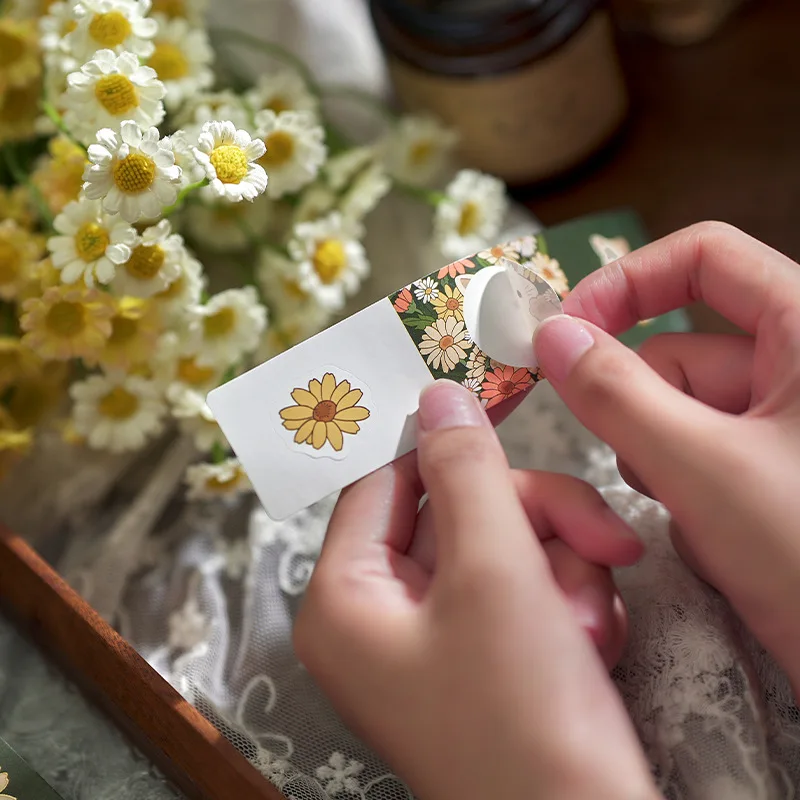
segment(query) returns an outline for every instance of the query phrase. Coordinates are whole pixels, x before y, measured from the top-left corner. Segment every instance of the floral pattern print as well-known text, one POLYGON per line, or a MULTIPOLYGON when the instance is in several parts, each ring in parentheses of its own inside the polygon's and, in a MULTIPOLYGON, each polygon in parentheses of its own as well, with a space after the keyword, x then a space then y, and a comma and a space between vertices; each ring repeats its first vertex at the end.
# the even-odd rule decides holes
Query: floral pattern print
POLYGON ((545 278, 562 297, 570 290, 567 281, 557 261, 549 256, 543 236, 531 236, 519 239, 510 244, 500 245, 448 265, 391 295, 389 299, 434 378, 446 378, 458 381, 475 393, 487 409, 529 388, 543 377, 538 371, 504 365, 490 359, 474 345, 465 325, 463 314, 464 288, 471 275, 486 267, 495 265, 500 258, 510 258, 545 278))
POLYGON ((308 445, 319 451, 328 443, 337 453, 344 447, 344 434, 355 435, 361 430, 358 423, 370 417, 370 410, 357 404, 363 398, 363 390, 352 387, 348 379, 337 382, 333 373, 326 373, 321 380, 311 379, 306 388, 296 388, 290 393, 295 404, 282 409, 279 413, 284 429, 295 431, 294 442, 299 445, 308 445))

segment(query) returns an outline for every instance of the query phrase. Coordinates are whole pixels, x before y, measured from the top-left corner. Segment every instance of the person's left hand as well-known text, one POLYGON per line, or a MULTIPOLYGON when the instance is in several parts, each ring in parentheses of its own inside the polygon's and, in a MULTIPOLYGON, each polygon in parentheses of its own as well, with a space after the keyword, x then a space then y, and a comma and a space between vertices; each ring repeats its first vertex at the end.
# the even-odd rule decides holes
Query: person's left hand
POLYGON ((342 493, 295 627, 295 651, 342 716, 427 800, 447 800, 469 796, 520 797, 533 793, 560 798, 649 798, 655 796, 647 766, 606 668, 618 658, 624 637, 624 617, 607 566, 633 563, 641 553, 641 544, 589 486, 569 477, 511 471, 494 432, 473 396, 453 382, 441 381, 422 394, 417 454, 372 474, 342 493), (429 498, 418 515, 423 486, 429 498), (597 644, 605 665, 587 635, 587 629, 597 644))

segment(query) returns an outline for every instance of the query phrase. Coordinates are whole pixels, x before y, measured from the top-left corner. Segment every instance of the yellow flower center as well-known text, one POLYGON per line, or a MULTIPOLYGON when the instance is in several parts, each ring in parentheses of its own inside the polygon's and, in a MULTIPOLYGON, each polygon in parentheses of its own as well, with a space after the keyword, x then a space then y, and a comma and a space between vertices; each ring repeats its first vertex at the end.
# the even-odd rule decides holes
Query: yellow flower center
POLYGON ((138 330, 138 320, 123 316, 117 316, 112 319, 112 331, 108 341, 109 345, 116 346, 123 345, 136 337, 138 330))
POLYGON ((331 422, 335 417, 337 410, 336 404, 330 400, 323 400, 316 405, 312 413, 313 418, 317 421, 324 422, 331 422))
POLYGON ((74 31, 77 27, 77 21, 71 19, 65 21, 62 26, 60 32, 63 37, 74 31))
POLYGON ((266 168, 280 166, 291 160, 295 149, 295 140, 293 136, 285 131, 275 131, 267 136, 264 141, 267 148, 266 153, 259 159, 259 163, 266 168))
POLYGON ((209 316, 204 319, 204 331, 205 337, 210 339, 223 337, 232 331, 235 325, 236 319, 234 310, 230 307, 226 307, 209 316))
POLYGON ((104 416, 116 420, 122 420, 130 418, 138 411, 140 403, 137 396, 122 387, 117 386, 104 396, 100 401, 98 405, 98 410, 104 416))
POLYGON ((479 208, 475 202, 469 200, 462 208, 458 228, 458 232, 460 236, 467 236, 475 232, 480 222, 480 213, 479 208))
POLYGON ((51 333, 62 338, 72 338, 84 331, 86 323, 84 306, 78 302, 60 301, 54 304, 47 313, 45 320, 46 326, 51 333))
POLYGON ((182 294, 185 288, 185 279, 183 275, 181 275, 165 289, 155 295, 156 298, 160 300, 169 301, 174 299, 182 294))
POLYGON ((155 49, 148 61, 148 65, 155 70, 160 80, 164 81, 175 80, 185 77, 189 71, 189 63, 181 48, 169 42, 160 42, 155 45, 155 49))
POLYGON ((14 31, 0 29, 0 68, 7 67, 16 62, 23 56, 26 50, 26 46, 24 38, 18 33, 14 31))
POLYGON ((139 280, 147 280, 151 279, 158 274, 164 263, 165 259, 165 255, 162 247, 158 245, 139 245, 134 249, 130 258, 125 265, 126 271, 133 277, 139 280))
POLYGON ((291 109, 290 103, 282 96, 276 95, 266 104, 265 108, 271 110, 276 114, 279 114, 291 109))
POLYGON ((119 74, 112 74, 100 78, 95 85, 95 96, 99 103, 111 114, 115 116, 120 116, 139 106, 139 97, 135 86, 126 76, 119 74))
POLYGON ((113 177, 115 184, 120 191, 126 194, 140 194, 149 188, 155 179, 156 167, 152 159, 140 153, 131 153, 123 159, 116 162, 113 168, 113 177))
POLYGON ((132 31, 131 24, 124 14, 118 11, 95 14, 89 25, 89 35, 101 46, 97 49, 107 48, 112 49, 120 45, 130 36, 132 31))
POLYGON ((210 160, 220 181, 225 184, 238 184, 245 178, 248 168, 247 158, 242 148, 236 145, 221 145, 213 150, 210 156, 210 160))
POLYGON ((216 476, 213 476, 207 479, 205 485, 207 490, 212 491, 218 491, 223 492, 233 487, 241 478, 241 471, 237 468, 231 477, 223 480, 216 476))
POLYGON ((11 283, 17 279, 19 275, 21 266, 21 255, 18 249, 14 245, 7 241, 0 240, 0 285, 11 283))
POLYGON ((312 260, 314 268, 320 279, 326 285, 336 281, 347 266, 347 257, 343 243, 336 239, 327 239, 318 244, 312 260))
POLYGON ((415 143, 411 148, 409 154, 409 160, 412 166, 420 167, 429 161, 434 149, 434 143, 429 140, 422 140, 415 143))
POLYGON ((204 367, 197 365, 195 357, 185 357, 178 360, 177 377, 183 382, 192 386, 200 386, 206 384, 214 378, 215 372, 213 368, 209 367, 204 367))
POLYGON ((154 0, 151 11, 152 14, 160 13, 171 19, 186 17, 186 9, 184 0, 154 0))
POLYGON ((109 243, 109 236, 107 230, 100 224, 93 222, 86 222, 78 230, 74 238, 77 255, 85 262, 88 263, 98 260, 104 254, 109 243))

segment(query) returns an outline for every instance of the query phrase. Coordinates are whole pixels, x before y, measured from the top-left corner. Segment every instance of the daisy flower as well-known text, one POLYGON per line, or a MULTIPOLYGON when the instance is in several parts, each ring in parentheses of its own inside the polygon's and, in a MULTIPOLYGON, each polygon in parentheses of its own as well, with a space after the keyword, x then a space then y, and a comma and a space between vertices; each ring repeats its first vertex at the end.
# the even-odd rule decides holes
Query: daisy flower
POLYGON ((10 87, 4 91, 0 90, 0 143, 21 141, 32 138, 36 133, 39 117, 39 101, 42 92, 40 79, 36 78, 29 84, 10 87))
POLYGON ((459 321, 463 321, 463 309, 464 297, 461 291, 456 287, 452 287, 445 285, 439 295, 431 301, 439 319, 446 319, 452 317, 459 321))
POLYGON ((78 199, 83 185, 83 173, 88 163, 86 157, 85 151, 63 135, 51 139, 48 144, 48 155, 40 159, 31 176, 32 183, 37 188, 53 214, 59 214, 68 203, 78 199))
POLYGON ((362 172, 375 162, 376 152, 374 148, 369 146, 351 148, 330 158, 326 163, 324 167, 325 176, 330 187, 337 193, 343 190, 362 172))
POLYGON ((278 319, 271 323, 255 355, 257 362, 265 361, 307 339, 323 330, 331 321, 331 312, 322 306, 311 297, 303 309, 298 308, 288 313, 282 313, 278 319))
POLYGON ((161 432, 166 406, 158 386, 153 382, 135 375, 93 375, 83 381, 73 384, 69 392, 74 402, 72 418, 76 433, 84 437, 91 448, 118 453, 138 450, 151 438, 161 432))
POLYGON ((177 419, 182 432, 192 437, 196 447, 202 452, 210 452, 216 445, 228 448, 228 443, 202 393, 179 386, 170 386, 167 395, 173 417, 177 419))
POLYGON ((511 245, 498 245, 491 248, 478 252, 478 257, 482 260, 491 265, 496 264, 500 259, 505 258, 509 259, 513 261, 520 262, 521 257, 519 251, 515 250, 511 245))
POLYGON ((360 221, 372 211, 391 189, 391 181, 382 166, 377 163, 373 163, 359 174, 339 201, 339 208, 344 217, 356 221, 360 221))
POLYGON ((16 20, 8 18, 0 18, 0 92, 11 88, 28 86, 40 76, 42 70, 36 26, 32 20, 16 20))
POLYGON ((145 229, 132 244, 130 257, 117 271, 113 287, 118 294, 146 298, 163 291, 181 275, 184 252, 184 246, 182 236, 173 233, 169 220, 164 219, 157 224, 145 229))
POLYGON ((251 121, 251 113, 242 101, 240 97, 230 90, 200 93, 187 99, 176 119, 176 127, 184 129, 188 137, 196 140, 205 124, 210 120, 226 120, 232 122, 236 128, 245 128, 251 121))
POLYGON ((265 307, 258 302, 258 296, 254 286, 226 290, 215 295, 204 305, 197 308, 200 336, 198 348, 197 364, 227 366, 233 364, 246 353, 256 351, 260 338, 266 327, 267 315, 265 307))
POLYGON ((67 90, 63 99, 64 122, 77 138, 85 142, 93 141, 98 130, 105 128, 120 129, 120 124, 126 120, 132 120, 144 129, 163 122, 165 112, 162 100, 165 94, 165 87, 157 78, 154 69, 141 65, 137 56, 129 52, 116 55, 112 50, 104 49, 94 54, 93 58, 67 77, 67 90))
POLYGON ((437 282, 431 277, 427 277, 417 281, 414 285, 414 294, 419 302, 429 303, 437 298, 439 293, 439 288, 437 282))
POLYGON ((65 74, 72 72, 79 68, 80 62, 71 51, 69 45, 69 34, 75 30, 78 24, 74 12, 75 2, 55 2, 50 5, 47 14, 40 18, 39 23, 40 45, 45 54, 45 61, 48 71, 59 71, 65 74))
POLYGON ((135 122, 123 121, 119 134, 107 128, 96 132, 97 142, 89 146, 88 155, 91 165, 86 167, 84 192, 89 199, 102 200, 103 208, 110 213, 117 213, 128 222, 157 218, 164 207, 173 204, 178 197, 181 171, 175 164, 169 140, 159 140, 159 131, 154 126, 143 132, 135 122))
POLYGON ((72 4, 72 16, 76 24, 64 37, 63 48, 80 63, 87 61, 99 50, 108 50, 118 53, 129 52, 140 58, 147 58, 153 51, 152 39, 158 28, 156 21, 147 17, 150 5, 149 0, 81 0, 72 4))
POLYGON ((251 203, 232 204, 218 201, 210 204, 202 202, 194 203, 186 207, 184 216, 186 229, 189 238, 198 245, 216 252, 226 252, 242 250, 248 247, 251 241, 250 236, 262 238, 271 227, 275 216, 274 204, 265 195, 261 195, 251 203))
POLYGON ((40 297, 30 298, 23 303, 20 325, 25 334, 22 338, 23 344, 35 352, 43 359, 64 361, 75 358, 94 359, 102 349, 112 330, 111 319, 115 311, 113 300, 107 293, 81 286, 70 286, 60 285, 46 289, 40 297))
POLYGON ((434 224, 436 237, 444 256, 458 258, 470 253, 482 250, 486 242, 497 236, 507 205, 503 181, 473 170, 461 170, 446 190, 446 198, 437 205, 434 224))
POLYGON ((252 490, 252 486, 237 458, 230 458, 218 464, 203 463, 190 466, 186 471, 187 496, 188 500, 206 500, 222 498, 232 498, 252 490))
POLYGON ((482 400, 488 401, 486 407, 491 408, 514 395, 531 387, 534 381, 530 372, 524 368, 515 368, 511 366, 498 365, 493 371, 486 373, 480 396, 482 400))
POLYGON ((414 185, 428 185, 440 174, 446 166, 458 139, 457 134, 431 117, 417 116, 406 116, 400 119, 378 146, 387 171, 396 180, 414 185))
POLYGON ((214 80, 214 76, 210 66, 213 60, 213 52, 206 32, 201 28, 191 26, 185 19, 177 18, 171 20, 163 16, 155 17, 158 24, 158 31, 154 40, 154 49, 147 59, 146 64, 154 69, 159 79, 164 83, 166 90, 164 101, 167 109, 172 111, 181 106, 186 99, 211 86, 214 80))
POLYGON ((245 103, 257 113, 262 110, 269 110, 276 114, 280 114, 287 111, 300 112, 309 112, 316 115, 318 108, 318 102, 316 97, 309 89, 303 77, 295 70, 288 67, 282 67, 260 76, 255 86, 245 94, 245 103))
POLYGON ((311 294, 326 308, 336 311, 343 307, 346 296, 354 294, 370 270, 364 249, 357 237, 358 229, 349 221, 344 220, 340 214, 333 213, 319 221, 299 224, 294 227, 293 236, 288 245, 290 254, 298 264, 300 284, 305 291, 311 294))
POLYGON ((197 139, 192 139, 186 131, 179 130, 164 138, 165 145, 168 142, 174 154, 176 164, 181 170, 181 188, 200 181, 204 178, 205 172, 194 156, 193 150, 197 139))
POLYGON ((47 244, 53 266, 61 272, 61 278, 64 283, 71 284, 83 278, 87 286, 92 287, 97 282, 104 285, 110 283, 116 274, 117 268, 131 257, 133 245, 137 237, 134 229, 120 218, 104 212, 99 201, 82 198, 68 204, 53 223, 57 235, 48 239, 47 244))
POLYGON ((538 242, 536 236, 529 235, 521 237, 507 244, 511 251, 515 252, 519 255, 519 259, 523 264, 533 257, 538 250, 538 242))
POLYGON ((312 182, 316 177, 327 156, 324 130, 310 112, 287 111, 278 114, 270 110, 263 110, 255 116, 256 135, 264 141, 266 152, 257 160, 269 176, 267 192, 270 197, 276 199, 288 193, 293 193, 312 182))
POLYGON ((476 378, 472 378, 468 377, 461 382, 463 386, 476 395, 479 395, 481 390, 481 381, 476 378))
POLYGON ((557 260, 541 252, 537 252, 525 265, 542 278, 562 297, 569 293, 569 282, 566 275, 557 260))
POLYGON ((184 248, 182 258, 180 274, 167 288, 153 296, 166 323, 173 324, 179 323, 187 317, 189 310, 200 302, 206 281, 201 263, 184 248))
POLYGON ((5 219, 0 224, 0 298, 10 300, 18 296, 21 288, 30 278, 33 267, 42 256, 42 242, 40 237, 31 233, 11 219, 5 219))
POLYGON ((169 19, 185 19, 195 25, 199 25, 203 22, 208 6, 208 0, 152 0, 151 13, 162 15, 169 19))
POLYGON ((102 351, 97 358, 98 363, 106 370, 116 370, 128 371, 135 367, 146 364, 151 358, 156 344, 162 331, 162 323, 156 307, 147 301, 131 297, 122 297, 117 300, 114 315, 111 319, 111 333, 102 351))
POLYGON ((444 373, 448 373, 467 357, 467 351, 472 345, 467 336, 464 321, 457 321, 454 316, 443 319, 439 319, 432 325, 425 328, 419 347, 420 354, 426 358, 427 364, 435 369, 441 369, 444 373))
POLYGON ((175 392, 192 391, 204 396, 218 385, 223 373, 224 367, 199 364, 196 344, 187 331, 178 329, 168 331, 161 336, 155 349, 152 361, 155 379, 170 391, 175 392))
POLYGON ((198 139, 198 146, 194 150, 195 157, 204 169, 206 175, 215 194, 232 202, 244 200, 252 201, 267 189, 267 176, 263 168, 256 162, 264 155, 266 148, 263 141, 259 139, 252 140, 250 134, 238 128, 230 121, 205 123, 198 139))

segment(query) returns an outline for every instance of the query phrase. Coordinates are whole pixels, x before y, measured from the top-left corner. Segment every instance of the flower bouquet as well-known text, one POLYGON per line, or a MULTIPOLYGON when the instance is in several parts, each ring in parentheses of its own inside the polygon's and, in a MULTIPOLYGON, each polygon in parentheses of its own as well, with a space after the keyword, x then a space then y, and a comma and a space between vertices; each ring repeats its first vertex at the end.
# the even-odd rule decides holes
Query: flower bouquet
MULTIPOLYGON (((44 431, 55 432, 72 447, 130 455, 178 432, 193 443, 185 475, 189 500, 237 495, 250 486, 205 403, 207 391, 328 326, 357 292, 370 269, 363 243, 365 219, 391 190, 400 191, 432 208, 432 234, 444 263, 482 249, 499 233, 506 206, 505 187, 495 178, 463 169, 441 191, 436 184, 446 173, 457 136, 431 117, 396 116, 380 107, 381 132, 366 142, 344 134, 324 111, 329 99, 348 90, 320 85, 299 60, 279 47, 239 32, 204 27, 204 0, 5 0, 0 14, 0 277, 0 466, 6 472, 44 431), (217 58, 212 39, 269 52, 275 66, 250 82, 217 58)), ((448 304, 432 302, 431 315, 448 316, 448 304)), ((351 92, 351 100, 375 107, 376 101, 351 92)), ((420 285, 416 299, 422 303, 434 289, 420 285)))

